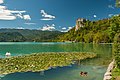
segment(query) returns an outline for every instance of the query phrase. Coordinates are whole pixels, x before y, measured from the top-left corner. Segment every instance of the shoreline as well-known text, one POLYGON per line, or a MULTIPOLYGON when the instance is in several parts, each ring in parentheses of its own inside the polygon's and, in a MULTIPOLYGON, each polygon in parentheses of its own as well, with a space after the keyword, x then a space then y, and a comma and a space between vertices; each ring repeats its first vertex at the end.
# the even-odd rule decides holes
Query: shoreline
POLYGON ((114 67, 115 61, 114 59, 109 65, 104 75, 104 76, 103 80, 111 80, 112 78, 112 70, 113 70, 115 66, 114 67))

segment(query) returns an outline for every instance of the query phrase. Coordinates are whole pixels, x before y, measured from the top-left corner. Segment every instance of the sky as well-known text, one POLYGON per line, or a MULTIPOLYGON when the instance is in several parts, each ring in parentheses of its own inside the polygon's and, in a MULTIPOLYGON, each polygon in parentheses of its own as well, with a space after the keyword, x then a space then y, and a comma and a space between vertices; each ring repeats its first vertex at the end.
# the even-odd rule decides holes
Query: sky
POLYGON ((68 31, 70 29, 75 26, 76 20, 79 18, 83 18, 91 20, 98 20, 111 17, 112 16, 118 14, 120 14, 120 8, 116 8, 115 5, 115 0, 0 0, 0 28, 4 28, 27 29, 31 29, 44 30, 42 31, 49 30, 58 30, 64 32, 68 31))

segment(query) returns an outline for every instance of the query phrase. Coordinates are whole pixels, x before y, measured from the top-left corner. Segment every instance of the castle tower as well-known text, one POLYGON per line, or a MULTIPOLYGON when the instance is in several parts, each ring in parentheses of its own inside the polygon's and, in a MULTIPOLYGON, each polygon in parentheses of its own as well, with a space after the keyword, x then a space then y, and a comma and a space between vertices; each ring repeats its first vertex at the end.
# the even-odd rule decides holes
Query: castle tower
POLYGON ((86 19, 80 18, 79 17, 76 21, 76 25, 75 30, 76 32, 79 28, 80 30, 80 27, 84 27, 84 22, 86 22, 86 19))

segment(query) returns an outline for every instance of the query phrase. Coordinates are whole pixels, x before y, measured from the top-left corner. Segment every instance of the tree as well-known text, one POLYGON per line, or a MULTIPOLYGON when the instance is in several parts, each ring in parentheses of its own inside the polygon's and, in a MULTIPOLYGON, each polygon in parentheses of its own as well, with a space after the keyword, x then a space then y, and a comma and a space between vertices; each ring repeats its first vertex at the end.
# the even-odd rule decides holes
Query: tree
POLYGON ((113 50, 116 63, 117 67, 120 68, 120 33, 117 33, 114 38, 114 45, 113 50))
POLYGON ((109 35, 107 33, 103 32, 98 32, 94 35, 93 42, 96 43, 105 43, 110 42, 109 35))
POLYGON ((93 38, 94 34, 95 33, 91 32, 85 35, 84 36, 84 41, 87 43, 93 42, 93 38))
POLYGON ((116 7, 118 7, 119 9, 120 5, 120 0, 116 0, 116 7))

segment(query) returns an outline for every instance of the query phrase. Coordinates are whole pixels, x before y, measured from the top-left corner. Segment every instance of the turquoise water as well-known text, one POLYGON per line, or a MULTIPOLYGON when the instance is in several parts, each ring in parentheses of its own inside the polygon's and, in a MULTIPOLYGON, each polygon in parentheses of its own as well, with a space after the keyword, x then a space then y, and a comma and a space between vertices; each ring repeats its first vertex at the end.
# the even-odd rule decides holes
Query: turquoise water
POLYGON ((73 65, 64 67, 59 67, 55 68, 42 72, 34 72, 18 73, 10 74, 5 76, 1 75, 0 80, 102 80, 107 67, 106 65, 109 63, 105 64, 111 57, 112 51, 112 45, 110 44, 91 44, 73 43, 60 43, 54 42, 48 43, 43 43, 25 42, 19 42, 15 43, 9 42, 3 42, 5 43, 0 43, 0 57, 3 58, 4 58, 5 53, 9 51, 10 53, 11 51, 12 56, 16 56, 21 55, 34 53, 45 52, 92 52, 100 54, 100 58, 96 59, 86 60, 79 63, 79 62, 73 65), (88 72, 88 76, 84 77, 80 76, 80 74, 78 74, 82 71, 86 71, 88 72))

